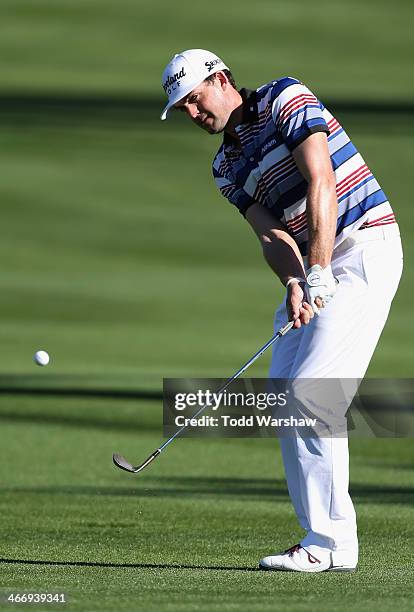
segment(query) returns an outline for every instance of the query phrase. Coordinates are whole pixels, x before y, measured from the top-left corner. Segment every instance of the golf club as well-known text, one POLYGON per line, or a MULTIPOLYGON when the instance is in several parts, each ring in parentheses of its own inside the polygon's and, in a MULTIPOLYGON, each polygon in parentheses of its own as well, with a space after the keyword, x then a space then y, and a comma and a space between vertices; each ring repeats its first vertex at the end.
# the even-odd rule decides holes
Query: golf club
MULTIPOLYGON (((180 429, 149 456, 144 462, 137 466, 134 466, 130 463, 121 455, 117 453, 113 453, 113 462, 119 468, 132 473, 136 473, 140 472, 150 464, 168 445, 186 429, 190 425, 183 425, 180 429)), ((284 336, 292 327, 295 321, 289 321, 286 325, 279 329, 277 333, 257 351, 255 355, 248 361, 230 378, 215 392, 218 394, 225 390, 230 384, 244 373, 278 338, 284 336)), ((209 405, 208 403, 198 409, 198 411, 191 418, 195 418, 205 410, 209 405)))

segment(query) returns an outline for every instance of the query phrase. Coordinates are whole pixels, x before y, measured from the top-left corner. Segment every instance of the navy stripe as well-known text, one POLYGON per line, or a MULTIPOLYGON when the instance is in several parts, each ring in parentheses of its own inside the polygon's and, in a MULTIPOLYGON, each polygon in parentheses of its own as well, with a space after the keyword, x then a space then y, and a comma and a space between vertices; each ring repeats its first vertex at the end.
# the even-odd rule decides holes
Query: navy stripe
POLYGON ((213 177, 216 178, 228 178, 223 176, 222 176, 214 166, 213 165, 212 171, 213 169, 213 177))
POLYGON ((288 208, 298 201, 306 196, 308 185, 307 181, 303 179, 303 180, 294 187, 279 197, 277 204, 277 209, 283 212, 287 208, 288 208))
POLYGON ((331 155, 331 159, 333 168, 335 170, 340 166, 346 161, 353 157, 354 155, 358 153, 357 149, 355 147, 351 141, 350 141, 340 149, 331 155))
MULTIPOLYGON (((306 102, 308 103, 303 104, 300 108, 296 110, 290 115, 285 119, 282 125, 282 131, 291 122, 298 116, 302 113, 306 113, 310 109, 316 109, 317 111, 321 111, 320 107, 316 102, 314 103, 306 102)), ((320 112, 319 116, 322 123, 327 124, 320 112)), ((317 119, 317 117, 314 118, 317 119)))
POLYGON ((272 97, 273 101, 285 90, 292 85, 297 85, 301 82, 291 77, 282 77, 282 78, 273 83, 272 93, 272 97))
POLYGON ((342 216, 338 218, 337 229, 337 235, 346 227, 352 224, 365 214, 369 210, 388 201, 387 198, 381 188, 379 190, 368 196, 361 202, 351 209, 346 211, 342 216))
POLYGON ((328 140, 331 141, 337 136, 341 134, 342 133, 344 133, 344 129, 342 128, 340 129, 339 129, 329 136, 328 140))
POLYGON ((329 130, 327 124, 317 123, 314 125, 310 125, 310 122, 308 122, 302 126, 294 131, 290 136, 285 139, 288 147, 291 151, 294 149, 305 140, 312 134, 318 132, 324 132, 329 134, 329 130))
POLYGON ((306 242, 303 242, 299 245, 298 246, 300 252, 302 256, 306 256, 307 254, 307 249, 308 241, 304 241, 306 242))
POLYGON ((249 162, 247 162, 247 163, 239 168, 235 169, 235 178, 236 182, 240 187, 244 186, 253 169, 254 169, 258 166, 256 164, 249 162))

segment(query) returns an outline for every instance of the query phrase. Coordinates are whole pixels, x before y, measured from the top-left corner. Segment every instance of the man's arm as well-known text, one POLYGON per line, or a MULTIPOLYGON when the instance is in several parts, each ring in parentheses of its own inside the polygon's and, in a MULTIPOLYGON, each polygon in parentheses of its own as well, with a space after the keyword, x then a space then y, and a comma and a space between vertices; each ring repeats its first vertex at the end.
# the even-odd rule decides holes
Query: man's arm
MULTIPOLYGON (((293 150, 292 154, 301 173, 308 183, 307 200, 308 246, 308 268, 318 265, 325 270, 330 264, 335 239, 338 207, 336 195, 336 183, 329 152, 326 134, 318 132, 310 136, 293 150)), ((294 327, 300 327, 301 323, 307 324, 313 315, 313 309, 305 300, 303 285, 290 279, 305 277, 301 255, 295 242, 282 225, 266 208, 258 204, 254 204, 246 211, 246 218, 255 231, 261 242, 265 259, 284 285, 288 284, 287 305, 290 319, 297 319, 294 327)), ((316 298, 316 306, 323 307, 322 301, 316 298)))
POLYGON ((307 298, 315 313, 319 314, 319 310, 329 303, 336 291, 336 281, 333 276, 330 264, 333 250, 336 232, 338 209, 336 193, 336 183, 329 152, 326 134, 318 132, 311 135, 293 150, 292 154, 301 173, 308 183, 306 211, 307 215, 308 239, 308 263, 306 291, 307 298))
POLYGON ((313 315, 312 307, 304 301, 304 294, 298 282, 288 282, 293 278, 304 278, 305 274, 301 255, 296 243, 283 227, 279 220, 272 215, 270 211, 261 204, 255 203, 249 207, 246 213, 246 218, 254 230, 260 240, 266 261, 284 285, 288 284, 288 294, 287 303, 289 318, 295 320, 294 327, 299 328, 302 324, 308 324, 313 315))
POLYGON ((335 239, 338 209, 336 193, 336 183, 329 152, 327 138, 325 133, 319 132, 309 136, 308 138, 295 148, 292 154, 299 170, 308 183, 306 213, 307 211, 308 241, 308 268, 318 263, 323 269, 330 264, 335 239))
POLYGON ((257 203, 250 206, 246 212, 246 218, 254 230, 260 241, 262 246, 264 257, 271 268, 279 278, 284 286, 290 278, 299 277, 304 277, 304 271, 302 259, 300 252, 296 243, 278 219, 266 208, 262 205, 257 203))

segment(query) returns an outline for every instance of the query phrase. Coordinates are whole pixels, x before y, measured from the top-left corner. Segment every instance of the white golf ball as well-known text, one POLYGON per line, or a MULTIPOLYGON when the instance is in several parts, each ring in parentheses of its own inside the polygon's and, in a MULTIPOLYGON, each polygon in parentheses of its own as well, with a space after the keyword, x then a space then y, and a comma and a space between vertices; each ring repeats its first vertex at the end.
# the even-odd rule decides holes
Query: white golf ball
POLYGON ((49 354, 46 351, 42 350, 38 350, 34 355, 33 359, 34 359, 35 363, 40 366, 47 366, 50 360, 49 354))

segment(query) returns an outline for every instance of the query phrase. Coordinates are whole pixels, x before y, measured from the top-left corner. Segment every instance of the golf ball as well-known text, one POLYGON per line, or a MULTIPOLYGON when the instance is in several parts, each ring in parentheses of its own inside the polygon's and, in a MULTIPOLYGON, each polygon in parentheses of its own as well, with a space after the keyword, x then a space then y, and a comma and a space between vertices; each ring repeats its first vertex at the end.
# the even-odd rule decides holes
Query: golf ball
POLYGON ((47 366, 50 360, 49 354, 46 351, 42 350, 38 350, 34 355, 33 359, 34 359, 35 363, 40 366, 47 366))

